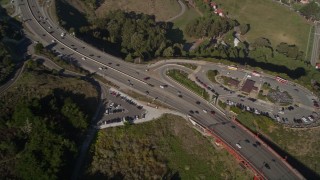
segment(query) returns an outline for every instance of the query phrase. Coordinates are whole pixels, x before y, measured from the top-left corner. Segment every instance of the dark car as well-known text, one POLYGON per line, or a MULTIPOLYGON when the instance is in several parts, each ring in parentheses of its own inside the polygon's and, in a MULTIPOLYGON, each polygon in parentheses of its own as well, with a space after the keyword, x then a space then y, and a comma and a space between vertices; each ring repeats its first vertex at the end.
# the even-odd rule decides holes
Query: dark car
POLYGON ((149 80, 151 78, 149 77, 145 77, 144 80, 149 80))
POLYGON ((213 115, 215 115, 215 111, 214 112, 213 110, 209 112, 213 115))

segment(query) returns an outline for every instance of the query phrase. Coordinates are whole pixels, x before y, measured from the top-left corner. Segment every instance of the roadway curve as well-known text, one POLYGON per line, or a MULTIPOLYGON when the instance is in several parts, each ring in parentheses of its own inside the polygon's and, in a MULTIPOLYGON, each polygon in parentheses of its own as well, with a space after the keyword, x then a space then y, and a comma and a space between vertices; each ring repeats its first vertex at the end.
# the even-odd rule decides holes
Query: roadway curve
POLYGON ((44 15, 39 10, 39 6, 35 0, 24 0, 24 4, 20 5, 23 18, 28 20, 24 22, 41 38, 41 42, 50 49, 54 49, 64 56, 65 59, 75 61, 81 66, 92 72, 95 72, 103 76, 107 75, 121 83, 127 84, 130 83, 134 89, 143 93, 149 90, 149 95, 173 107, 181 113, 188 114, 190 110, 197 110, 201 113, 194 115, 198 123, 206 127, 217 134, 237 152, 243 156, 251 165, 260 176, 266 179, 304 179, 301 175, 275 154, 266 146, 253 146, 251 143, 258 141, 256 138, 225 117, 224 114, 218 113, 214 116, 202 112, 203 109, 212 110, 214 107, 193 93, 191 93, 180 86, 175 84, 162 90, 159 86, 165 84, 153 75, 151 71, 146 72, 143 70, 149 68, 146 66, 140 66, 129 64, 118 58, 102 52, 67 34, 63 39, 60 34, 65 31, 53 23, 50 19, 45 20, 44 15), (244 148, 238 150, 235 144, 241 142, 244 148), (176 94, 180 91, 184 98, 178 98, 176 94), (266 162, 270 164, 270 169, 264 167, 266 162), (152 76, 148 81, 143 79, 148 76, 152 76), (105 70, 97 70, 101 66, 105 67, 105 70), (200 101, 200 106, 194 103, 200 101), (80 60, 85 56, 87 60, 80 60), (54 44, 51 40, 55 40, 54 44))
POLYGON ((178 2, 181 8, 180 13, 173 17, 165 21, 169 22, 174 20, 178 18, 184 14, 186 10, 186 5, 180 0, 178 0, 178 2))

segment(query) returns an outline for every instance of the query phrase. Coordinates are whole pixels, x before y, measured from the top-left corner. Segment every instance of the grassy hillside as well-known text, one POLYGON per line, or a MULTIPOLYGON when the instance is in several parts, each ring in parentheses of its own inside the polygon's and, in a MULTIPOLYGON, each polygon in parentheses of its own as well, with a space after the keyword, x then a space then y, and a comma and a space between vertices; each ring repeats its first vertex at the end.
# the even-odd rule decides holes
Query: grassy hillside
POLYGON ((286 42, 290 44, 294 44, 298 45, 301 50, 305 51, 307 46, 310 28, 311 25, 304 18, 300 16, 295 12, 290 10, 275 2, 270 0, 243 0, 239 1, 235 0, 216 0, 217 4, 221 4, 220 8, 229 13, 229 17, 236 19, 243 24, 250 24, 251 28, 249 32, 246 36, 249 42, 253 42, 255 38, 261 37, 265 37, 271 40, 272 45, 275 46, 281 42, 286 42))
POLYGON ((151 179, 151 177, 158 179, 162 177, 170 178, 193 179, 248 179, 252 178, 252 174, 246 170, 243 170, 237 163, 233 157, 224 150, 218 150, 214 148, 210 141, 195 130, 187 125, 185 120, 179 117, 171 115, 166 115, 159 119, 151 122, 142 124, 123 127, 111 128, 105 130, 101 130, 98 134, 95 144, 92 145, 91 150, 92 158, 87 171, 87 178, 107 178, 118 177, 126 179, 151 179))
POLYGON ((180 7, 177 1, 175 0, 138 0, 140 1, 132 0, 105 0, 103 4, 100 5, 96 11, 96 15, 99 17, 102 17, 110 11, 113 10, 119 9, 124 10, 128 12, 133 11, 147 14, 151 15, 155 15, 156 19, 160 21, 164 21, 176 15, 180 12, 180 7))

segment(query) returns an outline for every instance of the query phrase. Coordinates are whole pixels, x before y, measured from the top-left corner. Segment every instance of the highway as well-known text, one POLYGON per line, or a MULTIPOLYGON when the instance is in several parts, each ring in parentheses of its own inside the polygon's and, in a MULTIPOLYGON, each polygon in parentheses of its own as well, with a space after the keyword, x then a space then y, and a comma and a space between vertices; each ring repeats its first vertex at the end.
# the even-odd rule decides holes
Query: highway
POLYGON ((37 35, 40 40, 47 48, 56 50, 60 54, 71 61, 75 61, 80 65, 91 72, 95 72, 103 76, 107 76, 114 79, 119 82, 125 84, 144 94, 149 90, 149 95, 156 99, 165 103, 182 113, 187 114, 191 110, 200 112, 194 114, 193 118, 200 124, 215 132, 218 135, 236 151, 240 153, 255 169, 264 179, 303 179, 303 177, 289 166, 279 157, 270 151, 268 147, 264 146, 257 142, 258 140, 246 131, 238 127, 238 125, 226 118, 224 114, 218 111, 204 100, 174 82, 166 88, 160 88, 160 85, 167 84, 152 76, 150 71, 146 71, 149 67, 144 65, 140 66, 126 63, 122 60, 102 52, 96 49, 74 37, 68 34, 61 38, 61 34, 66 32, 56 25, 47 17, 41 12, 40 8, 35 0, 23 0, 20 4, 21 12, 26 25, 33 33, 37 35), (210 115, 210 110, 216 110, 216 115, 210 115), (240 150, 236 145, 238 142, 242 147, 240 150), (196 104, 195 101, 201 101, 200 105, 196 104), (99 67, 104 67, 104 70, 99 70, 99 67), (178 93, 182 95, 182 98, 178 97, 178 93), (151 77, 146 81, 145 77, 151 77), (204 108, 208 113, 203 112, 204 108))

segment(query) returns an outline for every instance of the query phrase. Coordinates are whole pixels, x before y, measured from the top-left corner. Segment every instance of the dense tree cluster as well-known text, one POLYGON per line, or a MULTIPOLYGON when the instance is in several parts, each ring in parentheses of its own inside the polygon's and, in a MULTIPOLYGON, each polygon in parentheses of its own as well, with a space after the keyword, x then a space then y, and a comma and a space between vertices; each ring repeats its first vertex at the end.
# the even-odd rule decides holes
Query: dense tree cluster
POLYGON ((12 72, 14 69, 14 63, 12 61, 11 55, 9 53, 5 45, 1 42, 0 43, 0 83, 4 82, 12 72))
POLYGON ((298 50, 300 49, 295 45, 290 45, 286 43, 283 43, 283 42, 278 45, 277 44, 276 51, 278 52, 285 55, 290 58, 295 59, 302 59, 303 57, 303 52, 298 50))
POLYGON ((235 25, 239 25, 236 21, 225 18, 222 18, 218 16, 214 15, 207 15, 209 16, 201 17, 187 24, 186 28, 185 29, 186 34, 191 37, 201 38, 206 37, 215 38, 219 37, 232 29, 235 25))
POLYGON ((164 22, 156 22, 154 16, 143 14, 137 14, 133 12, 128 13, 119 10, 115 11, 111 11, 105 18, 96 20, 92 23, 95 27, 94 28, 82 27, 79 32, 86 35, 90 34, 96 39, 101 39, 109 43, 113 44, 113 48, 115 47, 119 47, 118 51, 121 51, 121 54, 126 60, 131 61, 135 58, 139 57, 143 60, 147 60, 155 57, 164 56, 169 57, 167 56, 180 55, 181 53, 180 45, 174 43, 174 39, 170 39, 168 36, 168 31, 172 29, 172 25, 164 22))
MULTIPOLYGON (((14 69, 14 63, 13 63, 11 55, 10 55, 8 46, 5 45, 3 41, 4 41, 4 38, 10 39, 11 38, 17 38, 18 36, 16 33, 16 31, 12 29, 9 25, 7 20, 5 19, 0 19, 0 83, 4 82, 12 72, 14 69)), ((5 16, 4 12, 1 11, 1 7, 0 9, 0 16, 5 16)))
POLYGON ((301 8, 300 11, 302 15, 306 16, 306 18, 314 20, 320 20, 320 3, 318 2, 313 1, 309 3, 301 8))
MULTIPOLYGON (((73 94, 61 89, 56 89, 49 95, 42 97, 31 97, 36 94, 34 89, 31 96, 24 96, 31 90, 24 86, 20 86, 20 95, 14 94, 20 98, 10 98, 13 94, 9 93, 4 95, 0 98, 0 128, 1 132, 0 141, 0 157, 1 161, 0 172, 0 179, 28 179, 32 178, 41 179, 69 179, 72 166, 77 153, 77 144, 86 129, 88 125, 88 119, 84 112, 77 103, 73 99, 73 94), (13 99, 20 100, 12 105, 13 99)), ((31 73, 37 73, 30 70, 31 66, 28 65, 27 71, 31 73)), ((37 78, 43 78, 43 75, 37 75, 37 78)), ((29 74, 29 78, 34 75, 29 74)))

